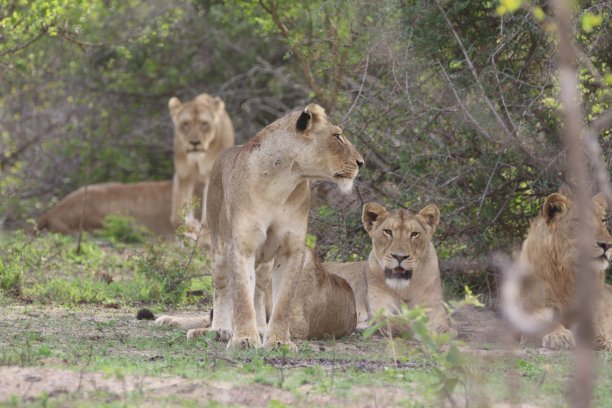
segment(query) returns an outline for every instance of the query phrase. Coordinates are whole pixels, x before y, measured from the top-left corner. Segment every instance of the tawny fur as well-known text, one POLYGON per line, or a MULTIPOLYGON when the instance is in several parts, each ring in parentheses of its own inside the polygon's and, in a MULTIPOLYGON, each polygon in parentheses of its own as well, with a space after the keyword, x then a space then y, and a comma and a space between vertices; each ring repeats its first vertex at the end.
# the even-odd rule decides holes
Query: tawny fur
MULTIPOLYGON (((174 126, 174 170, 172 200, 172 208, 170 221, 175 227, 184 221, 190 226, 195 220, 192 209, 189 205, 194 193, 194 189, 197 184, 202 184, 201 204, 205 203, 209 177, 214 162, 221 152, 235 143, 234 129, 224 104, 220 98, 203 93, 190 101, 183 103, 176 97, 171 98, 168 104, 170 113, 174 126), (185 219, 181 217, 185 213, 185 219)), ((203 204, 197 221, 206 227, 206 208, 203 204)))
MULTIPOLYGON (((372 250, 367 261, 363 262, 324 264, 329 272, 342 277, 351 284, 357 301, 358 327, 362 327, 379 309, 383 309, 385 316, 392 316, 398 313, 402 304, 412 308, 418 305, 424 308, 429 318, 429 328, 435 331, 444 332, 449 331, 449 319, 443 304, 442 288, 437 255, 431 239, 439 220, 440 213, 436 206, 429 205, 417 213, 402 209, 390 211, 375 203, 368 203, 363 207, 362 220, 364 227, 372 239, 372 250), (399 267, 413 272, 410 280, 392 279, 385 279, 385 269, 392 270, 399 267), (406 258, 400 262, 393 255, 406 258)), ((393 319, 389 319, 390 329, 394 334, 399 334, 410 329, 402 325, 393 324, 393 319)))
MULTIPOLYGON (((550 348, 571 348, 575 343, 571 329, 573 322, 568 311, 574 299, 575 291, 574 267, 577 263, 575 242, 573 229, 577 223, 576 209, 569 197, 555 192, 547 197, 539 216, 533 220, 517 260, 510 270, 502 288, 502 298, 505 314, 512 323, 526 334, 539 334, 542 339, 542 346, 550 348)), ((596 292, 594 296, 596 345, 600 348, 612 349, 612 286, 605 284, 605 273, 612 255, 612 238, 604 221, 607 211, 607 205, 602 195, 598 194, 592 199, 592 208, 586 210, 590 217, 587 221, 592 230, 593 236, 590 251, 592 258, 592 268, 597 272, 591 277, 595 282, 596 292)))
POLYGON ((216 160, 211 174, 207 202, 207 218, 212 240, 214 295, 214 315, 211 328, 230 340, 228 347, 261 347, 260 332, 264 332, 264 346, 268 348, 286 345, 295 350, 295 346, 290 339, 289 326, 294 295, 304 262, 304 253, 310 197, 309 181, 315 179, 332 180, 345 190, 349 190, 363 160, 352 144, 342 134, 342 129, 331 123, 320 106, 311 103, 304 111, 291 113, 264 128, 246 145, 228 149, 216 160), (271 273, 273 305, 271 319, 266 327, 263 297, 265 290, 258 282, 265 273, 271 273))
POLYGON ((134 183, 109 183, 95 184, 82 187, 68 195, 55 206, 43 214, 37 221, 37 225, 40 230, 47 229, 54 232, 67 233, 77 233, 82 225, 83 230, 89 230, 101 228, 105 217, 112 214, 132 217, 138 223, 155 233, 166 236, 170 236, 174 233, 174 229, 169 220, 171 209, 172 181, 150 181, 134 183))
MULTIPOLYGON (((343 279, 327 272, 317 259, 313 251, 308 249, 305 254, 304 268, 298 279, 291 307, 290 322, 290 334, 292 339, 310 339, 337 338, 350 334, 355 330, 357 319, 355 300, 351 286, 343 279)), ((189 338, 207 332, 210 325, 210 318, 206 316, 195 317, 173 316, 165 315, 157 318, 155 323, 178 328, 189 331, 189 338)), ((272 296, 271 273, 263 277, 260 272, 258 283, 267 296, 265 308, 266 319, 270 317, 272 309, 272 296)))

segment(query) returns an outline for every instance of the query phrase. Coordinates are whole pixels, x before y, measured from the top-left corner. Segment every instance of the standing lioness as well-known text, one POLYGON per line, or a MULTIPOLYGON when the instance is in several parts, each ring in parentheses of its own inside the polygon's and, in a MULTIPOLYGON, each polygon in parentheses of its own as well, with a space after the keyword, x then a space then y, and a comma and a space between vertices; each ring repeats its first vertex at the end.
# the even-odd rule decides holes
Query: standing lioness
MULTIPOLYGON (((203 93, 190 101, 183 103, 176 97, 171 98, 168 103, 170 113, 174 126, 174 173, 172 195, 172 209, 169 221, 176 227, 181 223, 180 215, 192 198, 196 184, 203 184, 202 207, 202 212, 199 220, 202 224, 206 224, 206 199, 208 179, 214 162, 221 152, 234 144, 234 129, 223 102, 220 98, 203 93)), ((186 217, 189 224, 193 222, 193 215, 190 209, 186 217)))
MULTIPOLYGON (((293 112, 267 126, 245 145, 231 148, 222 153, 212 169, 207 200, 207 217, 212 240, 214 295, 214 314, 211 329, 217 331, 224 339, 231 339, 228 346, 261 347, 259 328, 266 327, 264 310, 256 311, 254 302, 256 282, 262 278, 261 274, 272 271, 273 312, 264 339, 264 347, 269 348, 285 344, 296 351, 295 345, 290 341, 289 324, 292 297, 304 262, 304 251, 310 198, 309 179, 333 180, 344 191, 350 190, 364 159, 342 133, 342 129, 329 121, 323 108, 312 103, 301 112, 293 112)), ((257 302, 259 310, 264 302, 257 302)))

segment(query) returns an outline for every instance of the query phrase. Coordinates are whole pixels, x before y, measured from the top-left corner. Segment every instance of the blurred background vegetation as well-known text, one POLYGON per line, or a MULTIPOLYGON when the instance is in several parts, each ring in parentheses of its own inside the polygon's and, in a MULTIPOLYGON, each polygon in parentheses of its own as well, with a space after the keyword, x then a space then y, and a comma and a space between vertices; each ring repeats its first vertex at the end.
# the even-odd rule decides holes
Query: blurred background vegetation
MULTIPOLYGON (((366 162, 352 197, 341 197, 333 185, 318 184, 310 224, 311 238, 323 258, 341 260, 367 257, 368 240, 360 224, 360 207, 371 199, 390 207, 419 209, 430 202, 441 207, 442 221, 436 237, 440 258, 478 257, 519 243, 544 196, 556 190, 564 180, 554 50, 546 16, 552 14, 547 1, 538 1, 504 14, 500 7, 512 8, 519 1, 335 0, 262 0, 258 1, 218 0, 0 0, 0 226, 9 229, 20 228, 75 188, 89 183, 172 178, 172 128, 166 101, 174 95, 187 99, 203 92, 221 96, 235 124, 238 144, 246 141, 269 122, 312 101, 322 104, 364 155, 366 162)), ((579 1, 576 35, 585 121, 589 123, 610 112, 612 76, 611 4, 608 0, 579 1)), ((609 129, 598 129, 608 168, 612 135, 609 129)))

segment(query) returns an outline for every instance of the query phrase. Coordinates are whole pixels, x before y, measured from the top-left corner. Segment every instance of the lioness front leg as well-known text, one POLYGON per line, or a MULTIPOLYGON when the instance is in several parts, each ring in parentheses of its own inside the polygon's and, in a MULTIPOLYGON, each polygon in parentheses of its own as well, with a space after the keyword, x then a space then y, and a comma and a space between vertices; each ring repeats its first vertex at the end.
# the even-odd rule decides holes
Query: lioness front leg
MULTIPOLYGON (((212 271, 214 283, 213 318, 210 330, 215 331, 219 334, 219 339, 223 341, 229 341, 232 336, 232 297, 230 293, 230 279, 228 275, 229 265, 226 251, 213 255, 213 266, 212 271)), ((192 333, 193 338, 196 333, 192 333)))
POLYGON ((232 251, 230 269, 232 284, 232 296, 233 304, 232 323, 233 335, 228 347, 231 348, 258 348, 262 346, 257 327, 254 301, 255 291, 255 258, 253 254, 248 252, 241 248, 233 248, 232 251))
POLYGON ((559 323, 552 331, 542 337, 542 346, 546 348, 555 349, 567 349, 571 348, 575 346, 575 340, 572 332, 559 323))
MULTIPOLYGON (((185 206, 190 204, 190 200, 193 195, 193 193, 195 182, 193 176, 181 177, 176 173, 173 179, 172 192, 172 208, 170 221, 175 228, 179 226, 185 220, 181 217, 184 210, 185 212, 185 206)), ((193 219, 193 212, 191 208, 188 208, 184 218, 189 220, 193 219)))
POLYGON ((274 266, 272 274, 273 284, 273 306, 272 317, 269 323, 267 336, 264 342, 265 349, 271 349, 286 345, 291 351, 298 352, 297 346, 290 340, 290 323, 292 303, 296 285, 300 273, 302 273, 304 258, 304 248, 300 245, 295 245, 300 239, 285 239, 285 247, 281 249, 274 262, 274 266))
POLYGON ((269 292, 271 281, 274 261, 273 261, 258 264, 256 270, 256 282, 254 302, 255 304, 256 318, 259 335, 265 337, 267 330, 267 323, 268 311, 266 305, 272 301, 268 297, 273 295, 269 292))

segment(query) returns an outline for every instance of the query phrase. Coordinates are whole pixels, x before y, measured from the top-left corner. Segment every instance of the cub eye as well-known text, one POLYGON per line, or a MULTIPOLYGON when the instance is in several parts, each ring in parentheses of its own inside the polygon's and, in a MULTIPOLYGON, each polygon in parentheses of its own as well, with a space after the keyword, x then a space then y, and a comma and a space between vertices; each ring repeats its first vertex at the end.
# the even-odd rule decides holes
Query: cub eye
POLYGON ((392 231, 388 229, 384 229, 383 232, 386 235, 390 237, 392 237, 392 231))
POLYGON ((410 235, 410 237, 414 239, 415 238, 416 238, 421 234, 418 232, 412 232, 410 235))
POLYGON ((333 136, 335 137, 337 141, 343 144, 344 144, 344 142, 342 138, 342 135, 340 134, 334 134, 333 136))

